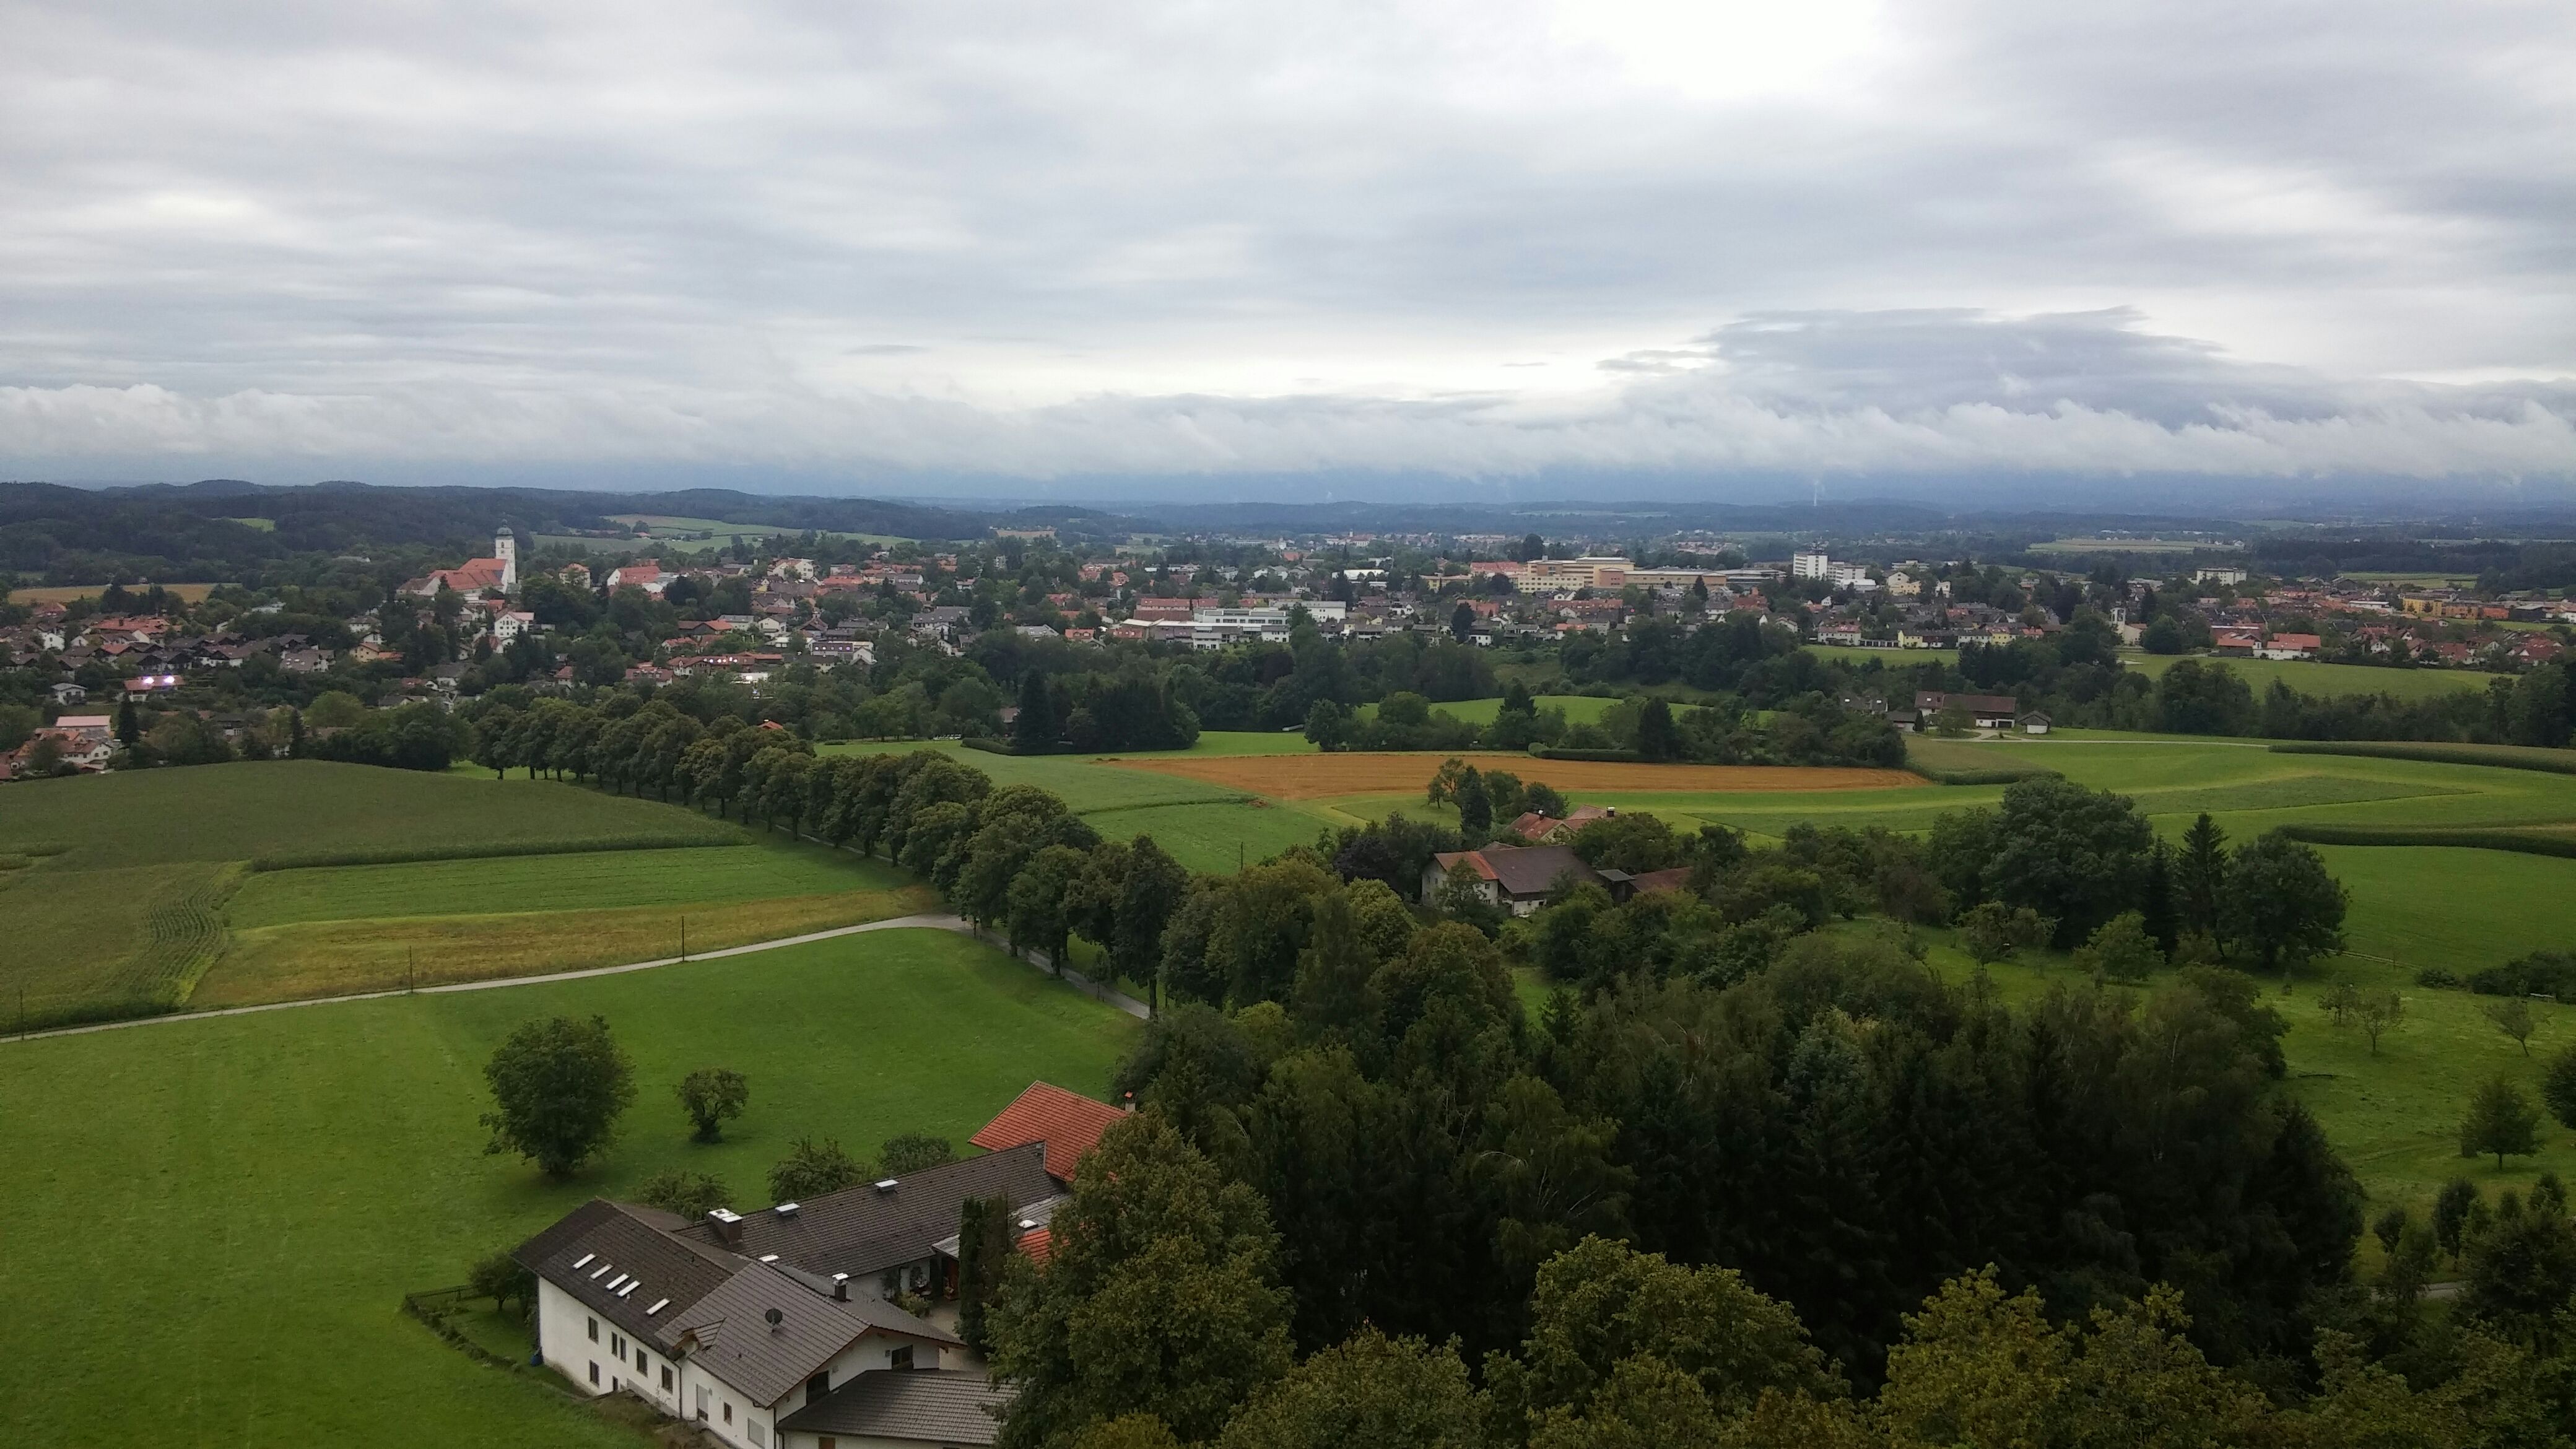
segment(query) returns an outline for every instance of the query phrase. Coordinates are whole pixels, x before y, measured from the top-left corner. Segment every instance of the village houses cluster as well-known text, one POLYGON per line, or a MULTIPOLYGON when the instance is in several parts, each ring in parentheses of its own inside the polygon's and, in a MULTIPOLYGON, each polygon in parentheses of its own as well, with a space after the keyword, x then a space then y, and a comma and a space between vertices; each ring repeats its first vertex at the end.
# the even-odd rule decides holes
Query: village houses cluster
MULTIPOLYGON (((1215 651, 1243 641, 1284 642, 1302 621, 1331 639, 1368 639, 1402 631, 1451 635, 1475 646, 1536 645, 1577 635, 1614 635, 1638 618, 1661 618, 1686 631, 1739 615, 1790 625, 1817 644, 1904 652, 2044 637, 2072 621, 2037 602, 2076 574, 2009 569, 2003 599, 1956 587, 1961 562, 1836 560, 1819 544, 1777 561, 1748 563, 1720 539, 1670 551, 1657 567, 1614 553, 1550 559, 1506 536, 1423 538, 1353 535, 1304 540, 1224 538, 1211 543, 1260 556, 1259 565, 1160 565, 1150 547, 1097 550, 1078 564, 1078 584, 1002 619, 958 601, 959 554, 881 549, 855 562, 697 555, 550 564, 542 571, 561 586, 611 600, 630 588, 651 599, 687 599, 669 635, 622 667, 625 683, 656 685, 714 675, 759 689, 789 665, 870 668, 890 631, 914 645, 958 653, 987 626, 1077 643, 1133 640, 1215 651), (1416 560, 1406 576, 1392 572, 1400 549, 1416 560)), ((36 604, 25 622, 0 633, 0 661, 51 678, 47 725, 0 760, 0 775, 109 768, 115 758, 114 705, 176 696, 193 682, 251 665, 365 691, 368 703, 453 702, 475 659, 546 628, 529 607, 517 536, 503 529, 490 555, 406 580, 395 593, 453 614, 460 657, 387 678, 402 661, 374 612, 346 619, 346 648, 293 631, 272 634, 233 624, 193 633, 165 613, 79 613, 58 601, 36 604)), ((2226 565, 2190 569, 2163 581, 2130 578, 2107 614, 2126 644, 2159 647, 2147 616, 2152 598, 2188 606, 2196 633, 2168 646, 2228 657, 2515 669, 2551 661, 2566 647, 2544 624, 2576 621, 2576 601, 2332 581, 2274 582, 2226 565)), ((530 684, 540 692, 573 688, 577 666, 566 660, 530 684)), ((1012 548, 1049 544, 1051 529, 998 530, 1012 548)), ((208 724, 233 736, 247 720, 215 713, 208 724)))

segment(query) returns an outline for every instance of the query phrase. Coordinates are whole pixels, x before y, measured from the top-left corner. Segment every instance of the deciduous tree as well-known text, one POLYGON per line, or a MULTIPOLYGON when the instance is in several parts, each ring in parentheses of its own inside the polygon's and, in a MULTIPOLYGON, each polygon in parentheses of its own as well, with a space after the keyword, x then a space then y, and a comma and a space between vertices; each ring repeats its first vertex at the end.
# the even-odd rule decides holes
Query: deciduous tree
POLYGON ((843 1189, 870 1179, 868 1166, 849 1156, 836 1139, 800 1137, 787 1155, 771 1168, 768 1181, 773 1202, 802 1201, 843 1189))
POLYGON ((613 1038, 603 1016, 582 1021, 561 1016, 523 1024, 496 1049, 484 1072, 496 1106, 480 1120, 493 1132, 487 1153, 517 1153, 553 1176, 567 1176, 611 1141, 616 1119, 634 1099, 632 1064, 613 1038))
POLYGON ((1392 1338, 1365 1326, 1346 1342, 1317 1352, 1278 1381, 1256 1392, 1218 1438, 1216 1449, 1359 1449, 1365 1445, 1389 1449, 1482 1449, 1480 1406, 1454 1344, 1432 1346, 1417 1338, 1392 1338))
POLYGON ((1112 1127, 1079 1166, 1071 1193, 1051 1219, 1051 1257, 1043 1269, 1015 1258, 991 1317, 993 1372, 1020 1386, 998 1439, 1003 1449, 1050 1449, 1070 1445, 1093 1423, 1135 1413, 1155 1414, 1184 1442, 1212 1440, 1246 1397, 1286 1374, 1291 1362, 1287 1296, 1276 1284, 1276 1238, 1259 1194, 1225 1176, 1150 1108, 1112 1127))
POLYGON ((2484 1004, 2482 1013, 2499 1031, 2515 1041, 2525 1057, 2530 1055, 2529 1039, 2538 1026, 2526 998, 2516 996, 2484 1004))
POLYGON ((2460 1155, 2466 1158, 2494 1153, 2500 1172, 2508 1155, 2531 1155, 2539 1150, 2538 1130, 2539 1119, 2528 1098, 2508 1079, 2499 1076, 2480 1087, 2473 1095, 2460 1130, 2460 1155))
POLYGON ((2233 947, 2250 951, 2261 968, 2288 973, 2316 956, 2337 953, 2343 948, 2342 927, 2348 905, 2348 893, 2326 870, 2322 857, 2312 848, 2277 830, 2240 848, 2229 858, 2224 878, 2220 912, 2224 934, 2233 947))
POLYGON ((956 1161, 953 1145, 947 1138, 925 1133, 901 1133, 881 1145, 879 1169, 885 1176, 898 1178, 956 1161))
POLYGON ((720 1139, 724 1121, 742 1115, 748 1100, 747 1079, 740 1073, 723 1067, 705 1067, 691 1072, 677 1084, 674 1092, 693 1124, 695 1140, 712 1143, 720 1139))
POLYGON ((731 1206, 734 1199, 730 1189, 712 1175, 678 1169, 666 1169, 643 1181, 636 1189, 635 1201, 692 1219, 700 1218, 715 1209, 731 1206))

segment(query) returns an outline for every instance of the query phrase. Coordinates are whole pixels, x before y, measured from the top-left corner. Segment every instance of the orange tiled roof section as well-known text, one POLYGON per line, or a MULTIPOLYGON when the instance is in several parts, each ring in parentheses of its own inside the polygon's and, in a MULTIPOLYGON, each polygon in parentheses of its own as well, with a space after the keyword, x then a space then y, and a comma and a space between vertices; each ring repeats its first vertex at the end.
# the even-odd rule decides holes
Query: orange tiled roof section
POLYGON ((1115 1107, 1042 1081, 1032 1083, 1018 1098, 970 1138, 971 1144, 989 1151, 1000 1151, 1031 1142, 1045 1142, 1045 1171, 1060 1181, 1070 1182, 1079 1159, 1088 1153, 1105 1130, 1125 1116, 1115 1107))

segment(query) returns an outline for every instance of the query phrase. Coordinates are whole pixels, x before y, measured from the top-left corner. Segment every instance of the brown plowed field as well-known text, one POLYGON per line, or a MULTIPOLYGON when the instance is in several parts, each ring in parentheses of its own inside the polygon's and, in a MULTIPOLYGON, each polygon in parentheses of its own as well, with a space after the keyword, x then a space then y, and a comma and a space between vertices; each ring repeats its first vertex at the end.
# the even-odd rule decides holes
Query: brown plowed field
MULTIPOLYGON (((1544 782, 1562 791, 1619 792, 1809 791, 1914 787, 1926 783, 1919 775, 1892 769, 1629 764, 1614 762, 1544 760, 1527 754, 1467 753, 1459 757, 1480 770, 1502 769, 1528 782, 1544 782)), ((1424 790, 1446 756, 1428 752, 1176 757, 1108 761, 1120 767, 1177 775, 1283 799, 1308 799, 1424 790)))

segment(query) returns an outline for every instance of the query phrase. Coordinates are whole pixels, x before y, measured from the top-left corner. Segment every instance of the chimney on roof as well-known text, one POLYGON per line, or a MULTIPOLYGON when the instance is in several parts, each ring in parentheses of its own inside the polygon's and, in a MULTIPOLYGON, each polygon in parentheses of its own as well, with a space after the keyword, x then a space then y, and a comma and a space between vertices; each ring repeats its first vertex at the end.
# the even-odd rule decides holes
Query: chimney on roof
POLYGON ((832 1295, 835 1301, 845 1303, 849 1301, 847 1285, 848 1273, 835 1273, 833 1277, 833 1290, 832 1295))
POLYGON ((710 1211, 707 1216, 718 1240, 729 1245, 739 1244, 742 1236, 742 1217, 728 1209, 718 1208, 710 1211))

